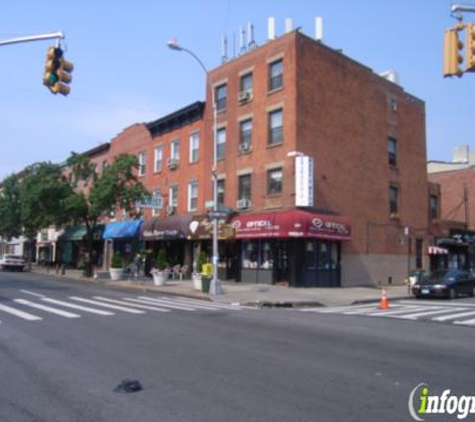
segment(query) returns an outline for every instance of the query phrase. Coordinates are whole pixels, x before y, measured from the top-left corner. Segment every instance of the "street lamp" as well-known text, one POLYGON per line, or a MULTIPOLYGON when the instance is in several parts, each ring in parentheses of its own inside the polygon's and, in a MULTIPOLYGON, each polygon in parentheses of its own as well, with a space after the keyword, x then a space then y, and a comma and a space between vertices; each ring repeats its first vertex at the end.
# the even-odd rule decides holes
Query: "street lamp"
MULTIPOLYGON (((218 191, 217 162, 217 148, 216 135, 217 109, 215 99, 215 95, 213 87, 211 87, 213 112, 213 166, 212 170, 213 192, 213 234, 212 238, 213 248, 213 256, 212 260, 213 270, 213 275, 210 287, 210 294, 215 295, 222 294, 222 289, 217 276, 219 259, 218 238, 218 217, 217 213, 218 209, 218 205, 217 201, 218 191)), ((167 42, 167 46, 171 49, 177 51, 183 51, 188 53, 197 61, 204 71, 207 77, 208 72, 202 61, 192 51, 180 46, 178 42, 175 38, 167 42)))

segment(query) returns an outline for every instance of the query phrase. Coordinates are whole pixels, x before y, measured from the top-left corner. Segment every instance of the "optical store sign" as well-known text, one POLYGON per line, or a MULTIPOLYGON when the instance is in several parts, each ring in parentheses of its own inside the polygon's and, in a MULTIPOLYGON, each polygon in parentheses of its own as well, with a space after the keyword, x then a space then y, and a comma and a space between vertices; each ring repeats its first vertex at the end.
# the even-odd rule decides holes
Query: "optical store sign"
POLYGON ((412 419, 416 421, 430 421, 431 415, 449 415, 443 420, 472 420, 475 416, 475 396, 457 395, 453 394, 450 389, 445 389, 441 392, 437 393, 433 393, 425 383, 421 383, 412 390, 409 397, 408 408, 412 419))
POLYGON ((308 156, 297 156, 295 159, 295 205, 298 206, 310 207, 314 206, 314 165, 313 158, 308 156))

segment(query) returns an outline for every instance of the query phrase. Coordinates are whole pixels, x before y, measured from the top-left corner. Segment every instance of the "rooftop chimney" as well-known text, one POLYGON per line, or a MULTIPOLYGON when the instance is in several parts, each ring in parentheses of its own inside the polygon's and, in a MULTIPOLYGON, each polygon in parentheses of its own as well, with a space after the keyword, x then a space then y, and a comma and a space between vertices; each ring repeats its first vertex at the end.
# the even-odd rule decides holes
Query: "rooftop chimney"
POLYGON ((275 29, 275 18, 273 17, 269 17, 268 20, 268 39, 271 40, 272 40, 276 38, 275 29))

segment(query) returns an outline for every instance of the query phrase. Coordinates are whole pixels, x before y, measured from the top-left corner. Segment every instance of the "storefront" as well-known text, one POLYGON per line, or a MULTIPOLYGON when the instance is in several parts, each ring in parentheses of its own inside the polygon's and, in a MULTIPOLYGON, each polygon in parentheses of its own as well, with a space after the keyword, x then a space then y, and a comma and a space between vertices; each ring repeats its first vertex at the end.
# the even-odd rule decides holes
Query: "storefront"
POLYGON ((63 233, 63 230, 57 230, 53 227, 49 227, 51 228, 43 229, 37 234, 36 249, 37 262, 41 265, 50 265, 57 262, 58 258, 57 249, 57 244, 59 236, 63 233))
POLYGON ((449 229, 449 237, 441 237, 435 238, 435 245, 441 249, 447 252, 445 253, 429 253, 431 256, 431 270, 440 269, 463 269, 470 270, 475 268, 475 250, 474 246, 475 242, 475 232, 473 231, 458 229, 449 229))
POLYGON ((140 230, 143 220, 130 220, 132 221, 111 222, 106 225, 103 235, 103 239, 105 240, 104 249, 104 264, 106 269, 108 269, 112 258, 113 254, 119 253, 125 262, 132 262, 135 255, 140 249, 140 241, 139 236, 140 230))
POLYGON ((350 240, 350 224, 347 218, 335 215, 325 214, 316 214, 308 211, 298 210, 288 210, 271 212, 241 215, 232 219, 231 223, 235 230, 235 238, 241 240, 239 254, 239 281, 249 283, 280 284, 296 287, 338 287, 341 283, 340 271, 341 241, 350 240))
MULTIPOLYGON (((84 268, 85 256, 87 252, 87 243, 86 245, 87 230, 85 225, 77 225, 73 226, 67 227, 64 233, 58 238, 59 248, 59 258, 61 263, 78 268, 84 268)), ((102 237, 104 226, 102 225, 98 225, 93 228, 93 247, 91 260, 94 266, 102 266, 103 242, 102 237)))

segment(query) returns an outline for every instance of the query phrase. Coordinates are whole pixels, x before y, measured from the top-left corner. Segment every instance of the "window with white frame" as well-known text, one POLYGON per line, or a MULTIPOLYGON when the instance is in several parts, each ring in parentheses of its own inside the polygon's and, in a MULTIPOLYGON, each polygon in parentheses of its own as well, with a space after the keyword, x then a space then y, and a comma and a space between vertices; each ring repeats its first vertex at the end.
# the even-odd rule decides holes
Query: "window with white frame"
POLYGON ((268 145, 274 145, 279 144, 283 142, 283 110, 279 109, 269 113, 268 128, 268 145))
POLYGON ((159 146, 157 146, 154 151, 154 172, 158 172, 162 171, 163 153, 163 146, 161 145, 159 146))
POLYGON ((241 121, 239 125, 240 132, 239 135, 239 148, 240 152, 250 151, 251 147, 252 135, 252 119, 246 119, 248 120, 241 121))
MULTIPOLYGON (((152 204, 158 207, 160 203, 162 200, 161 194, 161 190, 159 188, 155 188, 152 192, 152 204)), ((159 209, 157 208, 152 208, 152 216, 158 216, 159 214, 159 209)))
POLYGON ((144 176, 146 172, 146 151, 142 151, 138 153, 139 167, 139 176, 144 176))
POLYGON ((198 161, 199 159, 200 136, 199 132, 195 132, 190 135, 189 142, 189 159, 190 163, 194 163, 198 161))
POLYGON ((198 204, 198 185, 197 181, 190 181, 188 185, 188 211, 193 211, 197 210, 198 204))
POLYGON ((171 143, 171 154, 170 158, 177 160, 179 160, 180 156, 179 148, 180 144, 180 142, 177 138, 177 140, 173 140, 171 143))
POLYGON ((172 206, 177 207, 178 205, 178 185, 173 185, 169 187, 169 206, 172 206))
POLYGON ((222 128, 217 130, 217 135, 216 133, 217 141, 217 159, 221 159, 225 157, 226 139, 226 128, 222 128))

